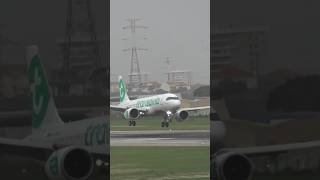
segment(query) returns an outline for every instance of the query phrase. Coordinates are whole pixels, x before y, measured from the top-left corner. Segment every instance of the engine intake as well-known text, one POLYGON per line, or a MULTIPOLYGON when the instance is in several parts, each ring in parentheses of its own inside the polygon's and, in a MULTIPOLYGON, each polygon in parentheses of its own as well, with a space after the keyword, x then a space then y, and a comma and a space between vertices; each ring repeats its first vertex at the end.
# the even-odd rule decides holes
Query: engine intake
POLYGON ((52 154, 47 161, 45 168, 47 174, 50 179, 55 180, 84 180, 88 178, 92 173, 94 167, 92 157, 86 150, 80 148, 72 147, 67 147, 62 149, 61 149, 54 152, 52 154))
POLYGON ((187 111, 181 110, 179 112, 178 110, 175 114, 175 118, 176 120, 181 122, 182 121, 187 120, 189 116, 189 113, 187 111))
POLYGON ((213 170, 212 174, 214 177, 214 179, 223 180, 247 180, 251 179, 253 168, 251 161, 244 155, 231 152, 225 152, 221 154, 218 152, 213 159, 213 170))
POLYGON ((140 113, 138 109, 134 108, 131 108, 127 109, 124 113, 125 120, 126 119, 138 119, 140 115, 140 113))

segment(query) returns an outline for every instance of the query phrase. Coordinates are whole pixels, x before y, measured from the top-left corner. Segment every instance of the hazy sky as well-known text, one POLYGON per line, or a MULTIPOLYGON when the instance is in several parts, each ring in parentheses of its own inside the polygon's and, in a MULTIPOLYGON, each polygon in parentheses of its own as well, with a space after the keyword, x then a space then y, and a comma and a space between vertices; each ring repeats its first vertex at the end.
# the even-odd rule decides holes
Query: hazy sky
MULTIPOLYGON (((148 29, 142 31, 150 38, 142 45, 150 50, 141 55, 141 70, 152 74, 151 78, 164 80, 163 72, 168 70, 163 58, 167 56, 173 57, 175 67, 182 69, 189 69, 194 71, 194 79, 204 80, 209 71, 209 0, 111 0, 111 49, 111 70, 113 74, 127 74, 130 70, 130 54, 121 52, 123 48, 127 48, 129 44, 121 39, 131 34, 121 28, 127 24, 124 19, 134 16, 143 20, 136 23, 146 25, 148 29)), ((288 1, 222 0, 214 0, 212 9, 213 15, 213 24, 238 24, 244 26, 265 26, 269 28, 268 34, 269 38, 268 45, 269 58, 267 62, 261 62, 265 69, 289 67, 300 71, 319 72, 320 44, 320 26, 318 22, 320 18, 319 1, 315 0, 303 1, 294 0, 288 1)), ((3 60, 9 62, 20 60, 24 61, 25 51, 23 46, 31 44, 38 44, 43 61, 48 64, 56 65, 57 55, 58 50, 56 44, 56 40, 65 36, 66 20, 66 0, 45 1, 41 0, 30 0, 26 1, 16 0, 1 0, 0 5, 0 32, 8 38, 21 43, 21 47, 14 47, 18 51, 4 52, 3 60)), ((94 0, 92 3, 98 37, 99 40, 108 38, 107 0, 94 0)))
POLYGON ((213 13, 213 21, 214 25, 235 25, 253 27, 258 26, 266 26, 269 30, 267 31, 268 37, 268 54, 269 56, 266 62, 261 62, 261 67, 266 71, 270 71, 279 68, 289 68, 300 72, 309 73, 318 73, 320 66, 319 60, 320 56, 320 44, 319 46, 320 38, 319 34, 320 30, 319 18, 320 20, 319 1, 315 0, 301 1, 297 0, 285 1, 277 1, 233 0, 214 0, 213 8, 211 10, 213 13))
MULTIPOLYGON (((0 33, 7 38, 13 41, 21 43, 19 47, 11 46, 4 46, 4 51, 0 59, 5 62, 10 63, 25 63, 25 46, 35 44, 39 46, 42 59, 45 64, 55 66, 57 65, 58 54, 59 50, 56 43, 58 39, 62 39, 65 37, 66 27, 67 5, 67 1, 65 0, 46 1, 42 0, 30 0, 26 1, 14 0, 4 0, 0 2, 0 33), (6 50, 11 49, 11 52, 6 50)), ((108 34, 108 1, 104 0, 94 0, 92 3, 92 12, 95 22, 98 39, 106 40, 109 35, 108 34)), ((105 65, 107 60, 106 58, 103 60, 105 65)))
POLYGON ((120 74, 127 79, 127 76, 130 72, 130 64, 131 52, 123 52, 123 49, 131 47, 132 45, 130 40, 123 40, 123 38, 130 38, 131 34, 130 30, 123 30, 122 28, 130 23, 124 20, 132 17, 141 18, 136 24, 147 26, 147 29, 137 29, 136 33, 137 37, 137 46, 149 49, 145 52, 138 52, 141 72, 150 73, 150 80, 165 81, 165 74, 168 70, 168 66, 165 62, 165 57, 172 57, 171 62, 171 69, 180 70, 191 70, 193 73, 193 82, 198 82, 208 84, 210 74, 209 70, 210 54, 210 11, 209 0, 111 0, 110 5, 111 9, 110 28, 110 42, 111 46, 110 53, 110 60, 111 78, 116 79, 116 76, 120 74), (148 40, 141 40, 146 36, 148 40))

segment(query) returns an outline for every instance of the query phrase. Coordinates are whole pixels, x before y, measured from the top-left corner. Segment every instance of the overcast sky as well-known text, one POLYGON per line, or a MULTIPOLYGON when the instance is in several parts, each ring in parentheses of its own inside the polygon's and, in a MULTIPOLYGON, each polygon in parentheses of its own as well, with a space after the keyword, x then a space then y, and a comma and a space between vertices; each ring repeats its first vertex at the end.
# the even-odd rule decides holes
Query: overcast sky
MULTIPOLYGON (((163 73, 167 68, 163 58, 170 55, 176 68, 194 70, 194 80, 204 80, 208 73, 209 51, 209 0, 111 0, 111 70, 113 74, 122 74, 126 76, 130 70, 130 54, 123 53, 121 49, 129 47, 121 38, 130 36, 129 32, 121 29, 127 24, 124 19, 135 16, 143 19, 136 24, 142 24, 150 27, 142 32, 150 38, 142 45, 150 50, 140 55, 141 61, 141 70, 152 74, 151 79, 164 79, 163 73)), ((320 26, 318 22, 320 18, 319 1, 315 0, 303 1, 293 0, 289 1, 221 0, 214 0, 212 9, 213 15, 213 23, 217 25, 234 24, 245 26, 265 26, 269 28, 268 35, 268 47, 269 57, 267 62, 261 62, 263 67, 268 70, 287 67, 300 71, 309 72, 319 72, 320 44, 320 26)), ((17 51, 5 52, 1 59, 7 62, 24 60, 24 45, 38 44, 44 62, 55 66, 57 61, 57 51, 56 40, 65 36, 66 20, 66 0, 49 1, 45 0, 30 0, 26 1, 16 0, 1 0, 0 5, 0 32, 6 37, 23 45, 17 51)), ((93 0, 92 5, 99 40, 108 38, 107 0, 93 0)))
POLYGON ((319 18, 320 20, 319 1, 315 0, 302 1, 298 0, 282 1, 275 1, 237 0, 214 0, 213 8, 211 10, 213 13, 213 21, 214 25, 228 25, 233 24, 234 26, 255 27, 264 26, 270 29, 267 31, 268 37, 268 58, 266 62, 261 62, 261 68, 268 72, 280 68, 288 68, 299 72, 308 73, 318 73, 320 66, 319 60, 320 56, 320 38, 319 34, 320 30, 319 18))
POLYGON ((127 79, 127 76, 130 72, 130 62, 131 52, 123 52, 123 50, 132 46, 131 40, 123 40, 123 38, 130 38, 131 34, 130 30, 123 30, 122 28, 130 23, 124 20, 132 17, 141 18, 136 24, 147 26, 147 29, 136 29, 137 43, 138 47, 149 49, 145 52, 138 52, 141 72, 150 73, 150 80, 165 81, 165 74, 168 70, 168 66, 165 62, 165 57, 171 57, 171 70, 191 70, 193 73, 193 82, 208 84, 210 74, 209 70, 210 52, 210 11, 209 0, 111 0, 110 37, 110 42, 111 46, 110 53, 110 60, 111 78, 116 79, 117 75, 121 75, 127 79), (147 37, 147 40, 143 40, 143 37, 147 37))
MULTIPOLYGON (((46 65, 55 66, 57 65, 58 54, 59 50, 56 43, 58 39, 64 39, 66 30, 67 4, 67 0, 57 0, 53 1, 43 0, 30 0, 26 1, 16 0, 2 0, 0 3, 0 33, 7 38, 13 41, 21 43, 19 47, 11 46, 4 46, 3 48, 4 52, 0 58, 1 61, 8 63, 25 63, 25 46, 35 44, 39 46, 42 59, 46 65)), ((104 0, 94 0, 92 3, 92 12, 95 23, 98 39, 106 40, 108 36, 108 11, 109 7, 107 5, 108 1, 104 0)), ((103 58, 104 64, 106 64, 107 59, 103 58)))

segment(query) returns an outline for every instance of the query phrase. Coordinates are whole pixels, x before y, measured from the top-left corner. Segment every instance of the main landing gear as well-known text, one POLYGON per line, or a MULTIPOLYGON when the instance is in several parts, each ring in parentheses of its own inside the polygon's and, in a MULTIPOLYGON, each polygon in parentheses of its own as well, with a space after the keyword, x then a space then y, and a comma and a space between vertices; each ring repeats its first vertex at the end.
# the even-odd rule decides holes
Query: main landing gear
POLYGON ((172 114, 171 111, 168 111, 164 113, 164 118, 162 122, 161 123, 161 127, 169 127, 169 123, 170 123, 172 118, 172 114))
POLYGON ((169 127, 169 122, 165 121, 162 121, 161 123, 161 127, 169 127))
POLYGON ((132 120, 129 120, 129 126, 136 126, 136 121, 132 120))

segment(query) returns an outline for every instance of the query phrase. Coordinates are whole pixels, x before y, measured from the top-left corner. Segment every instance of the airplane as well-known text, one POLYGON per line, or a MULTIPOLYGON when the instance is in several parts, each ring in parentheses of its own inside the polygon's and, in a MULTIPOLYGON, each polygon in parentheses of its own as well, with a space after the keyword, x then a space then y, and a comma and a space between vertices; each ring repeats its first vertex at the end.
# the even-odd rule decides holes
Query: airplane
MULTIPOLYGON (((224 122, 219 118, 219 114, 213 109, 211 109, 210 116, 211 135, 210 150, 210 162, 211 180, 249 180, 254 178, 254 172, 256 168, 255 159, 257 159, 261 167, 261 159, 269 159, 264 163, 265 169, 270 169, 273 164, 277 168, 279 164, 275 159, 280 158, 281 160, 281 156, 287 157, 286 155, 290 154, 298 159, 288 161, 282 160, 290 164, 287 168, 294 171, 296 167, 291 166, 299 166, 303 167, 305 162, 300 160, 301 156, 317 158, 316 157, 314 152, 319 152, 320 148, 320 141, 310 141, 276 145, 270 145, 249 147, 229 148, 223 147, 223 140, 227 133, 227 128, 224 122)), ((316 161, 320 160, 320 159, 315 159, 316 161)))
POLYGON ((170 93, 156 95, 148 97, 140 98, 134 100, 130 100, 127 91, 125 83, 120 75, 119 78, 119 84, 120 100, 120 104, 116 105, 110 105, 110 109, 115 111, 119 111, 123 113, 125 119, 129 120, 129 126, 136 126, 136 120, 141 117, 146 115, 163 114, 163 120, 161 123, 161 127, 169 127, 169 123, 173 120, 171 119, 174 118, 179 122, 187 120, 189 116, 189 111, 197 111, 203 109, 209 109, 210 106, 197 107, 193 108, 180 108, 181 102, 178 96, 174 94, 170 93))
POLYGON ((32 121, 32 133, 22 139, 18 139, 0 138, 0 153, 4 153, 21 157, 25 157, 37 160, 43 162, 43 169, 50 180, 85 180, 96 175, 95 172, 105 173, 106 176, 109 172, 109 138, 107 137, 109 127, 105 116, 80 120, 67 123, 61 120, 59 115, 46 77, 45 70, 42 66, 38 52, 38 47, 34 45, 27 47, 28 71, 28 77, 31 93, 32 121))

